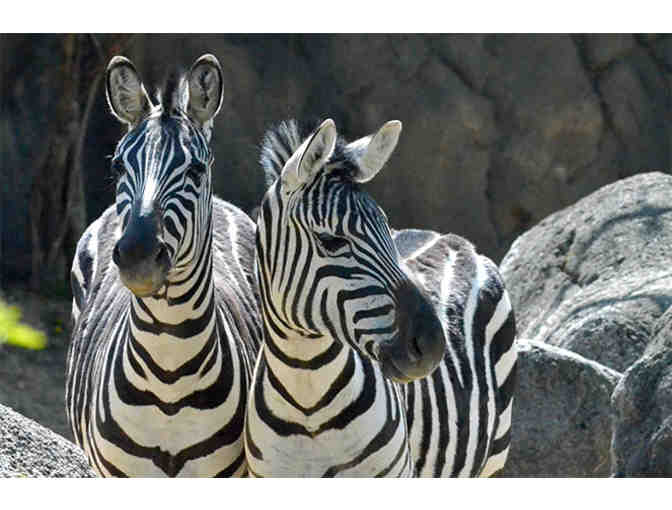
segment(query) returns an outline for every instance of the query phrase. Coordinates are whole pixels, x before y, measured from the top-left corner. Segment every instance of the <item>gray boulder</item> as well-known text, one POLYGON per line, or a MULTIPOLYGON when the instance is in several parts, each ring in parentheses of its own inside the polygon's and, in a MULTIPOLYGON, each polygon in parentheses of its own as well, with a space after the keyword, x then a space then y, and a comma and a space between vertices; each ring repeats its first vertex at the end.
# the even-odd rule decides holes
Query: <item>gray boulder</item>
POLYGON ((7 407, 0 405, 0 477, 95 477, 84 455, 79 448, 59 435, 7 407))
POLYGON ((633 366, 628 369, 614 391, 612 398, 614 413, 614 427, 612 445, 612 475, 617 476, 659 476, 672 477, 672 308, 662 316, 655 327, 653 339, 643 355, 633 366))
MULTIPOLYGON (((526 402, 532 412, 520 411, 514 415, 513 440, 525 445, 517 450, 543 463, 555 451, 541 451, 538 444, 560 445, 573 453, 557 467, 564 476, 611 473, 615 476, 672 476, 672 309, 672 254, 669 249, 672 244, 672 176, 647 172, 604 187, 573 205, 550 216, 516 240, 500 266, 517 314, 520 337, 534 339, 531 343, 539 348, 553 345, 570 350, 592 360, 593 366, 609 366, 611 376, 623 373, 608 403, 596 398, 593 411, 604 419, 606 409, 611 409, 612 428, 610 454, 601 449, 599 465, 571 450, 592 444, 591 440, 581 446, 582 433, 576 429, 566 438, 552 427, 542 428, 547 423, 557 423, 557 417, 544 415, 545 399, 576 398, 576 389, 566 385, 550 383, 536 372, 541 362, 530 363, 531 352, 522 342, 519 395, 525 403, 529 391, 535 392, 539 402, 526 402), (550 435, 545 440, 539 437, 539 426, 550 435), (574 461, 580 461, 581 472, 574 461)), ((514 454, 507 468, 511 473, 552 474, 545 471, 519 468, 514 454)), ((600 443, 602 449, 609 435, 602 420, 600 443)))
POLYGON ((672 193, 672 176, 660 173, 647 173, 638 175, 604 187, 573 205, 553 214, 517 239, 501 264, 501 270, 508 287, 517 316, 518 330, 521 337, 533 339, 569 349, 622 373, 642 355, 652 335, 654 325, 672 303, 672 252, 668 249, 672 244, 672 208, 669 197, 672 193))
POLYGON ((518 384, 514 401, 511 437, 511 447, 507 463, 497 476, 503 477, 524 476, 608 476, 610 472, 610 446, 611 424, 610 397, 621 375, 617 372, 569 351, 536 341, 518 339, 518 384))

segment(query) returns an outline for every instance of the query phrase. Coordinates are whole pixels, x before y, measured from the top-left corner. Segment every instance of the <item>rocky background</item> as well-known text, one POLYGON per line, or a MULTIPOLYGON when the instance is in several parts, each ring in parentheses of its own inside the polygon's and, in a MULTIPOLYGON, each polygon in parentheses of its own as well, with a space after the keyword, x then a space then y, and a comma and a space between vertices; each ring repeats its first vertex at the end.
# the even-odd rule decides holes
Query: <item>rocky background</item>
POLYGON ((46 265, 48 275, 67 273, 70 253, 79 231, 113 201, 108 159, 123 130, 107 110, 101 76, 111 55, 121 53, 134 60, 151 94, 171 65, 187 67, 204 52, 216 54, 225 72, 225 101, 214 127, 215 189, 220 196, 248 211, 259 203, 265 188, 257 160, 260 140, 267 126, 286 118, 334 118, 339 131, 351 140, 372 132, 389 119, 401 119, 404 127, 398 148, 385 170, 368 186, 397 228, 412 227, 454 232, 472 240, 483 252, 499 262, 517 236, 551 213, 578 200, 603 185, 643 171, 670 168, 672 35, 145 35, 80 35, 0 35, 2 76, 0 96, 0 185, 1 281, 26 280, 46 265), (62 223, 65 215, 72 227, 46 247, 44 243, 62 223))
MULTIPOLYGON (((159 83, 167 63, 189 64, 203 52, 215 53, 225 70, 225 104, 215 124, 216 193, 248 211, 258 203, 265 187, 257 164, 258 144, 266 127, 286 117, 332 117, 343 135, 353 139, 371 132, 388 119, 402 119, 404 128, 396 154, 369 188, 396 227, 426 228, 463 235, 500 264, 518 317, 520 365, 509 462, 500 476, 672 476, 672 315, 666 311, 671 303, 672 177, 665 174, 671 168, 672 36, 635 35, 451 36, 216 36, 0 35, 0 163, 0 297, 23 308, 26 321, 49 333, 48 349, 34 353, 0 345, 0 402, 71 440, 63 408, 64 365, 68 338, 69 291, 66 276, 78 232, 113 201, 106 155, 113 151, 122 129, 106 110, 100 76, 110 55, 120 51, 134 61, 147 84, 159 83)), ((85 476, 81 456, 65 441, 8 408, 0 406, 0 476, 85 476), (25 448, 43 455, 24 455, 25 448)))

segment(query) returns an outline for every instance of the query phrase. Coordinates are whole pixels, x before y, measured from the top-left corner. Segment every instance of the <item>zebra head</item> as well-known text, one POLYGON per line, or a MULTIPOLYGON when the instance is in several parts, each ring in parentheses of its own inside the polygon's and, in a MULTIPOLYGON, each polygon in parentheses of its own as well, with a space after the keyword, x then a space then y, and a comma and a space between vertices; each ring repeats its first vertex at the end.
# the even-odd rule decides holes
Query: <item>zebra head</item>
POLYGON ((396 146, 401 129, 400 121, 387 122, 377 133, 348 144, 338 136, 333 120, 326 120, 305 139, 294 121, 286 122, 267 133, 262 149, 261 162, 273 182, 263 199, 257 223, 257 267, 268 331, 286 337, 288 329, 305 338, 330 337, 347 344, 379 363, 384 374, 392 380, 405 382, 428 375, 442 360, 446 344, 443 328, 430 301, 400 265, 399 254, 392 239, 386 216, 371 197, 360 188, 360 184, 371 180, 384 165, 396 146))
POLYGON ((138 297, 156 296, 163 287, 167 290, 169 280, 180 280, 196 263, 211 237, 211 168, 213 157, 209 144, 214 117, 220 109, 223 93, 222 71, 216 57, 206 54, 197 59, 189 72, 181 76, 173 75, 168 79, 159 104, 154 107, 134 66, 128 59, 118 56, 111 59, 106 72, 106 95, 112 114, 128 126, 128 131, 118 144, 112 160, 113 171, 117 174, 116 203, 120 234, 113 251, 113 259, 118 267, 121 280, 138 297))

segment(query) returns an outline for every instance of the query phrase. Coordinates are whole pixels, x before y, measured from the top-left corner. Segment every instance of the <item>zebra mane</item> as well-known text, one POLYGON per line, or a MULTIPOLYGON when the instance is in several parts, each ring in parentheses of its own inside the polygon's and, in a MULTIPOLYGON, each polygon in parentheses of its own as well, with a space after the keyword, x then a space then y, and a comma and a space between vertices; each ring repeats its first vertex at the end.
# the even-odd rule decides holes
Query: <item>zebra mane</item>
MULTIPOLYGON (((321 120, 312 120, 308 122, 300 122, 294 119, 284 120, 267 130, 262 141, 259 161, 265 174, 265 182, 267 188, 271 186, 279 176, 286 162, 300 146, 317 128, 321 124, 321 120)), ((347 141, 339 135, 333 153, 328 163, 332 172, 339 171, 346 176, 352 173, 355 165, 352 153, 346 151, 347 141)))
POLYGON ((159 102, 162 105, 163 115, 168 116, 174 115, 179 112, 185 113, 186 109, 187 93, 186 78, 184 70, 177 68, 169 72, 164 80, 164 85, 158 90, 159 102))
POLYGON ((260 157, 259 161, 265 174, 265 179, 266 187, 270 187, 279 176, 286 162, 298 148, 306 137, 311 133, 307 130, 294 119, 283 120, 283 121, 267 130, 262 140, 260 157))

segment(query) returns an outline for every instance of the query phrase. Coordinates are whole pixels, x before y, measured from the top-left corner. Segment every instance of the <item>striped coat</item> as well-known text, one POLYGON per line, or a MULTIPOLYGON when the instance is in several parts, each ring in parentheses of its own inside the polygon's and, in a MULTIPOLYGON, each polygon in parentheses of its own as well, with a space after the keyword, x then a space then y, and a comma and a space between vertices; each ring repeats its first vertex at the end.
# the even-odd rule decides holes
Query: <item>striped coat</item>
POLYGON ((67 360, 66 411, 76 442, 84 449, 93 468, 102 476, 239 476, 247 473, 242 436, 250 375, 261 339, 257 284, 253 274, 255 225, 240 209, 212 196, 211 169, 214 159, 209 145, 213 119, 222 103, 222 71, 215 57, 206 54, 195 62, 190 71, 169 81, 158 105, 152 105, 132 63, 123 57, 112 58, 106 76, 108 102, 115 116, 130 127, 117 145, 111 168, 117 174, 116 202, 88 227, 78 244, 72 267, 73 312, 74 326, 67 360))
POLYGON ((419 476, 489 476, 504 466, 509 447, 512 404, 516 378, 515 317, 497 267, 487 258, 477 254, 471 243, 456 235, 441 235, 435 232, 418 230, 403 230, 392 233, 402 264, 422 285, 439 310, 448 340, 444 362, 430 376, 404 386, 410 441, 414 459, 414 473, 419 476))
POLYGON ((101 475, 123 476, 232 475, 246 472, 241 437, 248 383, 261 335, 252 273, 254 226, 244 213, 234 206, 215 198, 213 202, 213 295, 210 303, 217 333, 193 348, 187 362, 176 367, 160 365, 161 352, 151 349, 151 342, 179 342, 182 324, 154 326, 161 322, 146 307, 133 308, 133 294, 121 283, 110 256, 118 228, 116 212, 111 206, 85 232, 78 244, 72 275, 74 328, 67 360, 66 410, 76 441, 88 455, 91 465, 101 475), (209 471, 215 463, 206 457, 219 450, 231 450, 232 462, 224 461, 229 470, 209 471))
POLYGON ((265 343, 257 361, 248 411, 245 440, 251 473, 261 476, 488 476, 503 466, 508 452, 511 410, 515 380, 515 320, 503 283, 493 262, 477 254, 470 242, 453 235, 414 230, 391 232, 383 212, 358 184, 372 178, 388 160, 401 129, 400 123, 389 122, 375 134, 351 143, 333 137, 333 123, 327 121, 311 134, 290 121, 267 134, 262 157, 271 185, 261 205, 257 232, 257 269, 260 282, 265 343))

